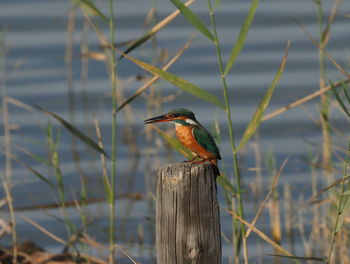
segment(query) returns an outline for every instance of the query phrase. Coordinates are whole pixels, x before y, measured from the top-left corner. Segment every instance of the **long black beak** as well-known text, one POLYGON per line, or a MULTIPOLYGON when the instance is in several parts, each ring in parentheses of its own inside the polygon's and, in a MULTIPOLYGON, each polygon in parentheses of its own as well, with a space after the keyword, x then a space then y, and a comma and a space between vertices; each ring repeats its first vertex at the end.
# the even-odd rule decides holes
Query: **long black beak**
POLYGON ((167 115, 162 115, 160 116, 159 116, 151 118, 144 120, 144 124, 148 124, 162 122, 167 122, 168 120, 166 116, 167 115))

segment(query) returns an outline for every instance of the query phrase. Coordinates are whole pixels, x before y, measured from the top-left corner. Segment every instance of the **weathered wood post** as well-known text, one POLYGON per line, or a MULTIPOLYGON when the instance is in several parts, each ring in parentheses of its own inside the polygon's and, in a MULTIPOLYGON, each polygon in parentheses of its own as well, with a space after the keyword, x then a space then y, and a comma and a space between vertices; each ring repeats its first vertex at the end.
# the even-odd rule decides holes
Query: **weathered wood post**
POLYGON ((196 164, 183 162, 181 163, 172 163, 158 170, 157 195, 156 232, 157 264, 190 264, 194 263, 209 264, 221 264, 221 236, 219 208, 216 196, 215 172, 210 164, 196 164))

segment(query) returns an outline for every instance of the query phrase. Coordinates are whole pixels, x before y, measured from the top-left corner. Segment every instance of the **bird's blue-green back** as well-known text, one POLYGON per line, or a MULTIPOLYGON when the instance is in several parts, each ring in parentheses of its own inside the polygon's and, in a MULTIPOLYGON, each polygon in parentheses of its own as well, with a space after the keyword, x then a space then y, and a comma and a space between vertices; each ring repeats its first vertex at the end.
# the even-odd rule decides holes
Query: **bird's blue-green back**
POLYGON ((222 159, 221 158, 218 147, 217 146, 213 138, 210 134, 205 128, 200 125, 193 127, 193 134, 197 142, 205 149, 211 153, 213 153, 218 159, 222 159))

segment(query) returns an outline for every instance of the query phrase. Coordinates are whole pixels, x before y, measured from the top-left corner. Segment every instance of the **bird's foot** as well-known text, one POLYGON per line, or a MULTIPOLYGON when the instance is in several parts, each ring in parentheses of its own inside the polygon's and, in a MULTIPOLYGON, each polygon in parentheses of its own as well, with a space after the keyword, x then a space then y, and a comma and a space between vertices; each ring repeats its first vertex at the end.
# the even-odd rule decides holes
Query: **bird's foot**
POLYGON ((202 159, 198 161, 193 161, 192 163, 196 164, 209 163, 210 163, 210 160, 206 159, 202 159))
POLYGON ((193 161, 199 157, 197 156, 196 156, 190 160, 186 160, 182 162, 187 162, 185 163, 190 162, 192 163, 196 161, 193 161))

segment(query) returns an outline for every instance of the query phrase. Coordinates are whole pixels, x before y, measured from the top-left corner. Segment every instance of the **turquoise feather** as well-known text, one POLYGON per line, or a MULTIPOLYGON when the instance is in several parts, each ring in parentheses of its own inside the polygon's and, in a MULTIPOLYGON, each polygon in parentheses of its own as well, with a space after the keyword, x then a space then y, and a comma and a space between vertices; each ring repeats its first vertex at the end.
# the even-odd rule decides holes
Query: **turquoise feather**
POLYGON ((218 157, 216 158, 221 160, 221 156, 220 155, 219 150, 213 138, 210 134, 205 128, 200 125, 198 125, 193 127, 193 135, 197 142, 205 149, 211 153, 212 153, 218 157))

